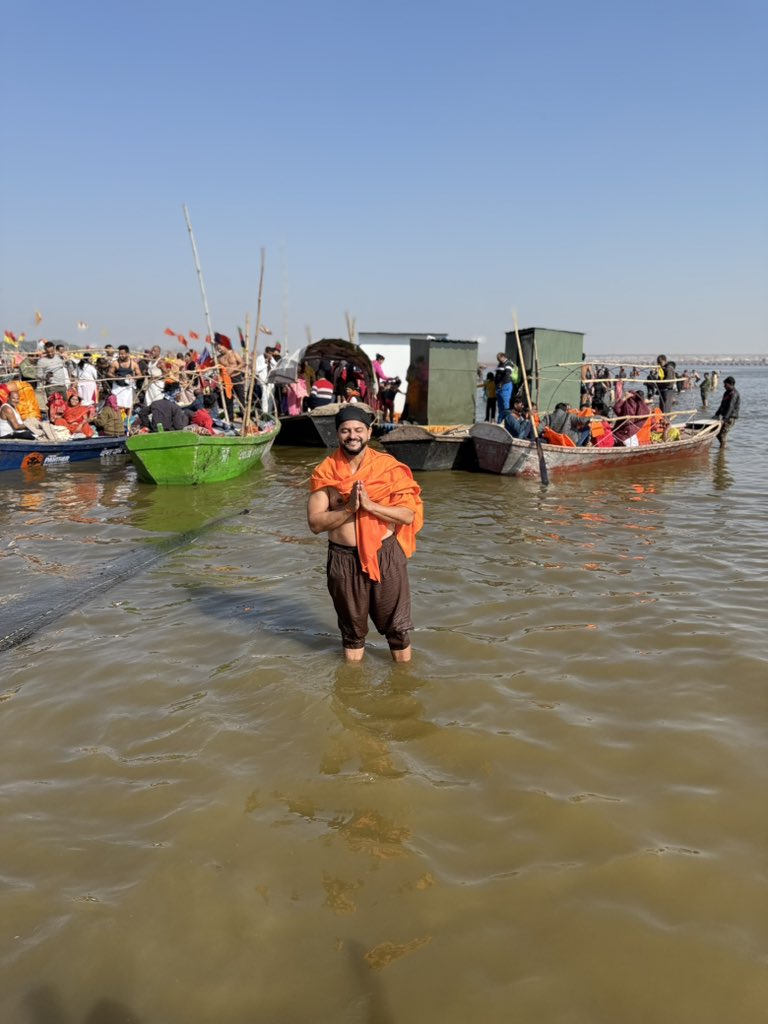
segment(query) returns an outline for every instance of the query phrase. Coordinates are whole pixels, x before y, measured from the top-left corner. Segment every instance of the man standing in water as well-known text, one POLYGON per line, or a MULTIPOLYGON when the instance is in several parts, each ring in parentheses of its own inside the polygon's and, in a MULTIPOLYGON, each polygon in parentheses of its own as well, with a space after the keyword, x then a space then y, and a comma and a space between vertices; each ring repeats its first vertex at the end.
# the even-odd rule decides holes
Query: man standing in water
POLYGON ((315 534, 328 532, 327 584, 337 613, 345 659, 353 663, 363 659, 369 614, 378 632, 386 637, 394 662, 408 662, 411 657, 410 632, 413 628, 406 560, 415 551, 415 537, 424 522, 420 490, 409 468, 390 456, 370 449, 372 417, 356 403, 342 408, 335 418, 339 448, 320 463, 312 475, 307 513, 310 530, 315 534))
POLYGON ((724 394, 720 404, 714 415, 716 419, 721 420, 721 428, 718 436, 721 446, 725 445, 727 435, 739 416, 740 410, 740 396, 735 387, 735 378, 729 375, 724 381, 724 394))

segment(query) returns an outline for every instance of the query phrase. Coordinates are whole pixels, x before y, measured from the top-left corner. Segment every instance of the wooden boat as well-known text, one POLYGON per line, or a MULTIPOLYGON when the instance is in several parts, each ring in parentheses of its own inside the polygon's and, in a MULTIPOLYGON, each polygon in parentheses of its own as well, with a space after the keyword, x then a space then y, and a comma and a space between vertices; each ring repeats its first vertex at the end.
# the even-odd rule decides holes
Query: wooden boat
POLYGON ((412 424, 401 424, 378 438, 385 451, 414 471, 467 470, 477 469, 477 464, 473 441, 470 435, 470 428, 466 426, 443 427, 439 426, 423 426, 412 424))
MULTIPOLYGON (((269 375, 269 382, 276 386, 287 385, 297 380, 302 364, 306 364, 316 370, 324 363, 343 361, 354 366, 363 379, 369 392, 373 385, 373 371, 370 358, 360 347, 342 339, 322 339, 283 357, 269 375)), ((335 448, 337 444, 334 416, 340 407, 339 403, 331 403, 302 413, 279 417, 282 429, 276 444, 306 447, 324 447, 335 448)), ((375 415, 370 406, 363 404, 363 408, 375 415)))
MULTIPOLYGON (((306 413, 290 416, 280 417, 281 430, 278 444, 283 445, 290 445, 304 447, 319 447, 334 448, 339 447, 335 423, 336 413, 343 407, 343 403, 331 403, 306 413)), ((365 403, 357 403, 361 409, 375 417, 377 413, 365 403)))
MULTIPOLYGON (((692 422, 680 427, 681 437, 678 441, 660 442, 632 448, 621 446, 611 448, 587 447, 564 447, 543 443, 542 448, 550 475, 577 473, 621 467, 634 467, 657 462, 681 459, 707 452, 721 428, 718 420, 692 422)), ((535 442, 513 438, 502 425, 490 423, 476 423, 470 429, 479 468, 483 471, 503 475, 529 477, 539 477, 539 467, 535 442)))
POLYGON ((125 437, 115 437, 72 438, 65 441, 30 440, 7 438, 0 438, 0 471, 26 469, 64 465, 99 459, 104 460, 125 453, 125 437))
POLYGON ((187 431, 161 431, 130 436, 125 441, 141 481, 162 485, 189 485, 225 481, 239 476, 260 462, 270 449, 280 431, 280 424, 270 420, 271 426, 257 434, 244 436, 228 435, 202 435, 187 431))

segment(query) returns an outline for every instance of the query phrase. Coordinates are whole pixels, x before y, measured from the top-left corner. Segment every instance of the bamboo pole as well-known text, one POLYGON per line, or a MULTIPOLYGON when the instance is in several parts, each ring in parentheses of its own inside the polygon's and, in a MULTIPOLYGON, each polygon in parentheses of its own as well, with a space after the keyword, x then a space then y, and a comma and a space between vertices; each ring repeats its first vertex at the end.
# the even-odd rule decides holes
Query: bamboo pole
POLYGON ((345 316, 349 340, 350 344, 355 345, 356 327, 356 323, 355 318, 351 317, 349 313, 345 311, 345 316))
MULTIPOLYGON (((254 388, 256 376, 256 363, 258 352, 259 333, 260 331, 264 275, 265 269, 265 251, 262 246, 260 257, 260 271, 257 306, 256 322, 250 370, 247 379, 246 408, 244 412, 243 430, 244 434, 250 423, 254 388)), ((263 395, 262 397, 262 410, 263 408, 263 395)))
POLYGON ((533 410, 523 352, 518 326, 517 315, 514 313, 514 328, 520 368, 522 373, 524 389, 530 416, 530 420, 533 436, 538 458, 541 482, 543 486, 548 486, 549 482, 547 467, 541 440, 533 410))
POLYGON ((227 408, 221 369, 216 351, 214 337, 202 273, 198 253, 186 204, 183 204, 183 210, 192 248, 194 260, 199 282, 203 304, 205 318, 208 329, 210 347, 213 351, 214 365, 218 372, 219 388, 225 421, 229 426, 230 422, 227 408))

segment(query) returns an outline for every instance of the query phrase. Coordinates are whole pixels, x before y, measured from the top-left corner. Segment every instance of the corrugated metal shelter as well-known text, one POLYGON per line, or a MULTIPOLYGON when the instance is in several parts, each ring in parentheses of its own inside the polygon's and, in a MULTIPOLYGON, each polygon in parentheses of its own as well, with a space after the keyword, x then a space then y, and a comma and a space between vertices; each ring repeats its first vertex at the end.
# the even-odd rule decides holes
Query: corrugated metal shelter
MULTIPOLYGON (((564 402, 578 410, 580 403, 581 362, 584 350, 584 333, 535 327, 519 330, 524 362, 533 401, 541 413, 552 411, 557 403, 564 402), (559 366, 562 362, 571 366, 559 366)), ((509 360, 520 366, 515 333, 511 331, 506 333, 506 343, 505 352, 509 360)))
POLYGON ((402 419, 427 425, 473 424, 476 416, 478 342, 446 339, 414 339, 410 343, 411 361, 407 371, 406 396, 402 419))

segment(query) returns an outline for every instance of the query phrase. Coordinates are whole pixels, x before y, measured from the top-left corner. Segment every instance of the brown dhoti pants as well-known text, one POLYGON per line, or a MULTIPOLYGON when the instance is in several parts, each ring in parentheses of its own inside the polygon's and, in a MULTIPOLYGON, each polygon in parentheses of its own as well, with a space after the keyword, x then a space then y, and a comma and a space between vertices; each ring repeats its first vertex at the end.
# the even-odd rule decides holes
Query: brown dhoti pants
POLYGON ((380 635, 385 636, 391 650, 403 650, 410 645, 409 631, 413 629, 409 583, 407 573, 407 559, 394 535, 384 540, 378 555, 381 578, 380 582, 373 582, 362 569, 356 548, 329 542, 327 566, 327 584, 337 614, 343 647, 352 649, 364 647, 369 615, 380 635))

